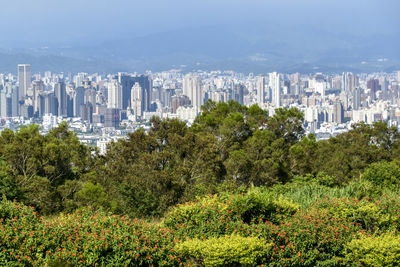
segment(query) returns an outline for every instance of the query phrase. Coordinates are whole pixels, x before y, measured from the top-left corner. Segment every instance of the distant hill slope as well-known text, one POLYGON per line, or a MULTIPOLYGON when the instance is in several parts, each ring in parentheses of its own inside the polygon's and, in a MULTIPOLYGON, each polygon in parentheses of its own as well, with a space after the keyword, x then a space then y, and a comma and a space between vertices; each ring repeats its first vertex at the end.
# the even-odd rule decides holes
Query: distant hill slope
POLYGON ((400 35, 363 36, 344 34, 330 33, 325 31, 298 26, 289 28, 283 26, 248 24, 247 25, 194 28, 154 34, 138 37, 127 37, 117 40, 81 44, 64 47, 51 47, 44 49, 38 48, 4 52, 0 52, 0 71, 16 71, 16 64, 22 62, 31 63, 33 70, 40 71, 48 70, 59 71, 115 72, 120 71, 132 71, 142 72, 149 69, 155 71, 167 70, 173 68, 180 68, 187 72, 196 69, 210 70, 215 69, 227 69, 245 72, 267 72, 271 71, 292 72, 314 72, 318 71, 331 72, 352 71, 356 72, 389 71, 400 69, 400 53, 396 45, 400 42, 400 35))

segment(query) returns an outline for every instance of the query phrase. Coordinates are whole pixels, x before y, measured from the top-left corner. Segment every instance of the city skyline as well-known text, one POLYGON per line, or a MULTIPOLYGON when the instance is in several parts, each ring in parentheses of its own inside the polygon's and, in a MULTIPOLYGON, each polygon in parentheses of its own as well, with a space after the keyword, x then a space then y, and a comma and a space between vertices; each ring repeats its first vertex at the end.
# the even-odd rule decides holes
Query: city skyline
POLYGON ((164 118, 178 118, 190 125, 200 113, 200 107, 210 100, 217 102, 228 102, 233 100, 248 107, 256 104, 272 116, 277 108, 298 108, 304 115, 304 128, 309 133, 315 133, 318 139, 328 137, 349 129, 353 123, 361 122, 372 123, 378 121, 385 121, 390 125, 399 127, 400 119, 400 71, 389 73, 365 73, 359 74, 344 72, 339 74, 319 73, 302 74, 273 72, 260 74, 247 74, 231 71, 200 71, 185 73, 179 70, 172 70, 161 72, 153 72, 149 71, 145 74, 129 73, 113 73, 105 74, 80 72, 75 74, 56 73, 48 71, 43 74, 38 73, 28 64, 18 64, 18 75, 0 72, 0 129, 17 127, 22 124, 40 123, 45 131, 55 128, 61 121, 68 121, 77 133, 92 133, 104 142, 104 129, 113 128, 114 137, 123 138, 128 132, 147 126, 153 116, 164 118))

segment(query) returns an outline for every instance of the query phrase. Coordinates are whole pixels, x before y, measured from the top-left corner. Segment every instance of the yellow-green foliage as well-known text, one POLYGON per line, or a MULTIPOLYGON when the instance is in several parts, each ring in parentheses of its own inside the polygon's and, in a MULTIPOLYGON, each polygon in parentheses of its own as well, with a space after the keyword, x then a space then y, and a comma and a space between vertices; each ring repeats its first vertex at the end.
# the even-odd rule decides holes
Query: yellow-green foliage
POLYGON ((350 242, 347 246, 345 250, 345 256, 344 263, 348 265, 375 266, 400 266, 400 237, 389 234, 384 235, 375 237, 368 237, 361 239, 355 239, 350 242))
POLYGON ((378 204, 367 199, 358 200, 354 199, 326 199, 318 203, 318 208, 324 209, 328 212, 334 217, 338 219, 349 219, 355 223, 359 223, 366 229, 373 231, 381 228, 386 226, 390 224, 391 218, 391 214, 385 213, 382 209, 378 204))
POLYGON ((299 210, 300 206, 298 203, 296 203, 289 199, 286 199, 281 196, 276 200, 273 200, 272 204, 273 203, 276 209, 277 213, 282 214, 288 215, 292 215, 296 213, 299 210))
POLYGON ((211 238, 206 240, 192 239, 176 245, 176 251, 193 260, 197 264, 202 264, 205 266, 228 266, 237 265, 246 266, 258 264, 263 255, 266 254, 271 246, 266 240, 253 237, 244 237, 237 235, 230 235, 217 238, 211 238))
POLYGON ((163 221, 164 225, 173 225, 191 222, 191 223, 195 225, 203 223, 209 220, 214 220, 216 216, 227 209, 228 205, 224 203, 220 200, 218 196, 215 195, 201 198, 194 202, 187 202, 183 204, 179 204, 170 210, 163 221))
POLYGON ((230 204, 234 211, 241 216, 243 221, 247 223, 261 219, 272 221, 280 221, 281 216, 291 216, 299 210, 300 205, 287 198, 273 194, 268 190, 261 188, 250 188, 247 194, 243 195, 235 195, 230 199, 232 200, 230 204))

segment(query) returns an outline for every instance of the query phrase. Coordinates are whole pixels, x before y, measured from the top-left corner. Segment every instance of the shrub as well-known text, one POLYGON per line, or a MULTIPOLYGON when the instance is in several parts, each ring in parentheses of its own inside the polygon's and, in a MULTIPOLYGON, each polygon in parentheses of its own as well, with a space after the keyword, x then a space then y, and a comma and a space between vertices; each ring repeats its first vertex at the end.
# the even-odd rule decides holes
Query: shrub
POLYGON ((285 198, 281 195, 277 197, 268 191, 264 189, 258 188, 251 188, 246 195, 234 195, 231 200, 230 205, 235 212, 240 215, 242 219, 245 223, 256 222, 260 221, 260 219, 267 220, 275 222, 279 221, 282 215, 290 216, 297 212, 300 206, 296 203, 290 200, 285 198))
MULTIPOLYGON (((295 215, 287 217, 283 216, 282 220, 279 225, 267 222, 259 226, 260 232, 260 236, 272 242, 272 247, 269 259, 270 265, 277 266, 303 265, 310 266, 314 266, 318 264, 323 264, 331 266, 337 264, 338 258, 343 256, 343 246, 353 238, 358 235, 361 229, 353 223, 347 219, 337 219, 327 212, 313 209, 305 211, 298 211, 295 215)), ((254 233, 257 230, 253 229, 254 233)))
POLYGON ((9 210, 5 212, 0 215, 6 215, 6 219, 0 219, 0 265, 9 266, 94 266, 98 265, 107 266, 146 266, 157 265, 177 266, 181 260, 173 250, 175 237, 172 231, 160 227, 156 224, 149 224, 141 220, 131 219, 124 217, 111 215, 103 212, 95 212, 88 210, 79 210, 71 214, 45 219, 37 217, 31 209, 21 204, 3 201, 0 205, 0 211, 9 210))
POLYGON ((359 239, 355 239, 348 243, 346 247, 345 252, 344 263, 349 265, 370 266, 400 266, 400 237, 389 233, 387 233, 381 236, 366 237, 359 239))
POLYGON ((378 231, 386 231, 398 227, 400 222, 399 217, 400 198, 389 198, 385 196, 380 197, 382 198, 372 201, 368 198, 364 198, 360 200, 352 198, 343 198, 339 199, 335 198, 332 199, 328 198, 322 199, 316 202, 316 207, 321 210, 325 210, 335 218, 340 219, 346 219, 361 225, 363 229, 373 232, 378 231))
POLYGON ((172 229, 178 233, 176 234, 183 238, 185 237, 216 236, 230 234, 234 229, 233 225, 240 224, 241 219, 227 203, 220 197, 214 195, 199 199, 194 202, 188 202, 184 204, 179 204, 170 210, 165 216, 161 223, 165 227, 172 229))
POLYGON ((184 256, 192 261, 195 265, 202 264, 206 266, 253 266, 262 262, 262 256, 270 249, 271 245, 265 240, 254 237, 244 237, 237 235, 232 235, 215 238, 211 238, 206 240, 192 239, 176 245, 176 250, 184 256))
POLYGON ((400 167, 396 163, 392 162, 380 161, 382 162, 373 163, 364 171, 363 178, 371 182, 375 185, 379 187, 392 187, 393 185, 400 184, 400 167))

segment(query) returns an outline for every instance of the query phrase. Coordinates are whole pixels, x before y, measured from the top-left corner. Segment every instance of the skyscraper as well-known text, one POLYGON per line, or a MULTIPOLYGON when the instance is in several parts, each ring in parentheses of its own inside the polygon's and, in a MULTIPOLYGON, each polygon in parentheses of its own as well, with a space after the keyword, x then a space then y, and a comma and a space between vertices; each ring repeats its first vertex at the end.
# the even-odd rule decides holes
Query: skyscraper
POLYGON ((105 111, 105 121, 104 126, 107 127, 112 127, 117 128, 119 125, 119 120, 120 122, 119 115, 119 110, 117 109, 111 109, 107 108, 105 111))
POLYGON ((19 87, 13 81, 7 80, 4 85, 4 87, 7 92, 7 93, 11 95, 11 116, 16 117, 14 116, 19 116, 19 96, 18 98, 19 91, 19 87))
POLYGON ((397 80, 400 84, 400 71, 397 71, 397 80))
POLYGON ((243 105, 244 103, 244 85, 240 84, 235 84, 233 87, 233 100, 237 102, 238 102, 243 105))
POLYGON ((67 116, 67 103, 66 86, 64 82, 60 81, 58 82, 56 82, 54 86, 54 91, 56 99, 57 113, 58 116, 67 116))
POLYGON ((193 76, 189 74, 184 77, 183 84, 183 94, 187 96, 188 96, 191 101, 193 107, 199 111, 201 107, 204 103, 203 102, 202 95, 201 82, 200 77, 196 76, 193 76))
POLYGON ((139 83, 134 83, 136 84, 132 87, 131 94, 131 107, 133 111, 135 116, 140 117, 142 117, 143 113, 142 102, 143 97, 142 94, 142 88, 139 83))
POLYGON ((353 90, 353 106, 352 104, 353 110, 359 110, 361 105, 361 88, 358 87, 353 90))
POLYGON ((28 94, 28 89, 30 89, 31 85, 31 66, 28 64, 19 64, 18 67, 18 71, 19 91, 19 99, 20 101, 25 99, 25 98, 28 94))
POLYGON ((334 104, 333 117, 334 117, 333 119, 335 123, 339 124, 343 123, 344 119, 344 111, 342 103, 338 100, 336 100, 336 102, 334 104))
POLYGON ((257 97, 257 102, 259 106, 262 106, 265 100, 265 77, 262 75, 258 76, 257 77, 256 83, 257 97))
POLYGON ((346 92, 347 91, 348 79, 347 81, 348 75, 347 73, 343 73, 342 76, 342 92, 346 92))
POLYGON ((379 80, 375 79, 374 79, 367 81, 367 88, 370 89, 370 95, 372 100, 375 100, 376 98, 376 93, 379 89, 379 80))
POLYGON ((11 97, 7 92, 6 90, 1 90, 0 93, 0 117, 10 117, 12 113, 11 106, 11 97))
POLYGON ((108 100, 107 107, 109 108, 113 108, 122 109, 123 104, 122 93, 122 87, 120 83, 116 80, 112 79, 108 84, 108 100))
POLYGON ((274 108, 279 108, 281 105, 281 91, 280 93, 281 88, 280 79, 281 79, 280 74, 276 73, 278 72, 272 72, 274 73, 269 73, 269 87, 271 88, 272 92, 272 104, 276 107, 274 108))
POLYGON ((122 109, 126 110, 128 108, 131 97, 131 91, 133 86, 138 82, 142 89, 142 107, 143 111, 151 111, 151 101, 152 83, 152 79, 148 76, 144 75, 134 76, 122 73, 118 73, 118 81, 122 87, 122 109))
POLYGON ((38 115, 39 107, 39 94, 44 91, 44 82, 41 80, 36 80, 32 82, 33 100, 33 110, 34 114, 38 115))
POLYGON ((74 117, 80 117, 81 115, 81 111, 80 106, 84 104, 85 92, 85 88, 81 86, 80 86, 76 88, 74 93, 73 94, 73 113, 74 117))

